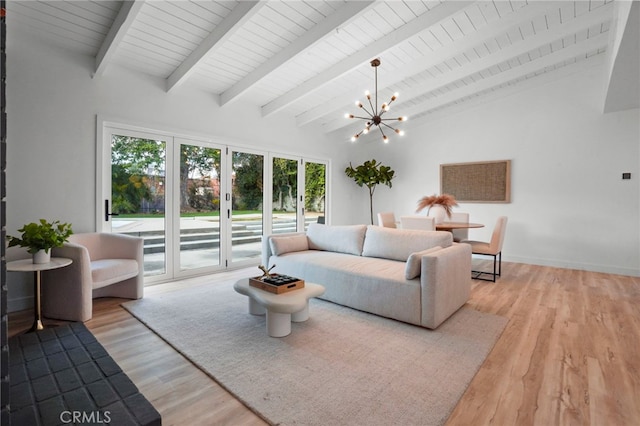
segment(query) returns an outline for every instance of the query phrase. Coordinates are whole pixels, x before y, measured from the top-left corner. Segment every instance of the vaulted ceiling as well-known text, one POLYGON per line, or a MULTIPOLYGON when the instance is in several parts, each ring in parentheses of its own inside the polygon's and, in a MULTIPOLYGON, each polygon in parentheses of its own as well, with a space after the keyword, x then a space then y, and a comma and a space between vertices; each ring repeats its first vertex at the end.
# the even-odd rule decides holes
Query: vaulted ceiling
POLYGON ((327 132, 338 131, 347 136, 359 131, 363 124, 344 119, 345 112, 358 113, 354 100, 366 101, 362 92, 374 89, 374 71, 369 61, 379 57, 378 78, 379 102, 387 101, 395 91, 401 94, 386 116, 409 116, 410 120, 428 120, 433 114, 525 84, 531 84, 559 71, 602 55, 607 50, 614 17, 614 1, 488 1, 332 1, 209 1, 195 0, 167 1, 153 0, 119 1, 97 0, 75 1, 9 1, 7 5, 8 25, 18 25, 68 49, 95 57, 95 79, 116 64, 165 80, 167 92, 175 92, 188 85, 214 94, 222 107, 239 99, 259 105, 264 117, 278 112, 293 115, 300 127, 314 122, 327 132))

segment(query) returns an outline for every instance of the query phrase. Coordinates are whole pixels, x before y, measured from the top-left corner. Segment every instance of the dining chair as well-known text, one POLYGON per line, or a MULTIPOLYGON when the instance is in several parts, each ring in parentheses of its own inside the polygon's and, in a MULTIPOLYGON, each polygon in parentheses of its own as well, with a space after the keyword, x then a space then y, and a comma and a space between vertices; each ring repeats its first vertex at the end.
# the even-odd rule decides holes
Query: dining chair
POLYGON ((395 214, 392 212, 381 212, 377 214, 378 221, 378 225, 383 227, 392 228, 396 228, 395 214))
MULTIPOLYGON (((445 222, 462 222, 469 223, 469 213, 463 212, 452 212, 450 217, 445 217, 445 222)), ((464 240, 468 239, 468 229, 455 229, 451 231, 453 238, 454 242, 460 242, 464 240)))
POLYGON ((401 229, 427 230, 435 230, 435 222, 434 217, 413 215, 414 216, 400 216, 401 229))
POLYGON ((478 271, 472 270, 472 278, 482 280, 496 282, 496 276, 501 276, 501 252, 506 230, 507 218, 506 216, 499 216, 492 233, 491 242, 485 242, 470 240, 464 240, 460 243, 466 243, 471 245, 472 249, 472 254, 489 256, 493 256, 493 273, 484 271, 478 271), (493 279, 482 278, 482 275, 491 275, 493 279))

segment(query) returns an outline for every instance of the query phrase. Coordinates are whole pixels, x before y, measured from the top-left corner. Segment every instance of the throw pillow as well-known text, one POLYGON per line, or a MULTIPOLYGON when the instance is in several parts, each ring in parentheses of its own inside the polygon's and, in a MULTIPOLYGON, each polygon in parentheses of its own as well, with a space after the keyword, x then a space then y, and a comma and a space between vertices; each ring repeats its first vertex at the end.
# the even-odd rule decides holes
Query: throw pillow
POLYGON ((366 229, 366 225, 353 225, 333 226, 314 223, 310 223, 307 231, 307 235, 310 249, 337 252, 361 256, 363 245, 366 229))
POLYGON ((272 254, 278 256, 290 252, 302 251, 309 250, 309 244, 306 235, 302 234, 297 235, 283 236, 273 236, 269 238, 269 243, 272 254))
POLYGON ((418 252, 412 253, 407 260, 405 270, 405 278, 408 280, 413 279, 420 276, 421 270, 421 260, 423 255, 437 251, 443 248, 439 246, 437 246, 432 248, 418 252))
POLYGON ((395 229, 376 226, 368 226, 362 256, 390 259, 405 262, 411 253, 422 251, 436 246, 447 247, 451 245, 453 240, 450 232, 438 231, 412 230, 395 229))

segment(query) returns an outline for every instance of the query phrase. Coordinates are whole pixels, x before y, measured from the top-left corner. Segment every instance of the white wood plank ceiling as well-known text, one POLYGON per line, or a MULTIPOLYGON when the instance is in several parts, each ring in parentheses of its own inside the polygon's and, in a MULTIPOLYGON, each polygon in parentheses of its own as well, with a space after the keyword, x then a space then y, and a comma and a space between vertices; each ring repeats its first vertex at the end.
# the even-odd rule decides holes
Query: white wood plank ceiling
MULTIPOLYGON (((498 0, 462 1, 393 0, 389 1, 282 0, 254 1, 157 0, 115 1, 96 0, 68 1, 55 0, 41 1, 8 0, 7 6, 8 25, 19 25, 53 43, 96 58, 96 79, 111 66, 122 66, 166 80, 166 91, 179 91, 185 84, 216 94, 222 107, 239 99, 258 105, 264 117, 278 112, 293 115, 299 126, 315 124, 346 139, 361 128, 364 123, 345 119, 345 112, 358 113, 354 100, 364 100, 364 89, 374 90, 374 70, 369 63, 374 58, 380 58, 382 63, 378 70, 379 103, 386 102, 396 90, 400 95, 389 114, 410 116, 410 122, 400 124, 410 132, 411 122, 428 120, 435 114, 462 107, 472 100, 476 102, 512 87, 546 81, 541 76, 552 76, 564 68, 592 62, 607 50, 614 13, 613 0, 543 1, 498 0)), ((365 135, 360 140, 379 140, 379 135, 365 135)))

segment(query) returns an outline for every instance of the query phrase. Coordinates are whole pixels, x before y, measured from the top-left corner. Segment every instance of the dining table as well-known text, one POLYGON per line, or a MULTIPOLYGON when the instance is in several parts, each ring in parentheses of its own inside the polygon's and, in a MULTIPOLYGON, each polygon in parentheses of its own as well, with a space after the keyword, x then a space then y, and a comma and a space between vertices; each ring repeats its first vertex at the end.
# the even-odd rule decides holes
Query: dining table
POLYGON ((443 222, 435 225, 435 229, 439 231, 448 231, 452 232, 453 230, 460 229, 481 228, 485 225, 480 223, 466 222, 443 222))

